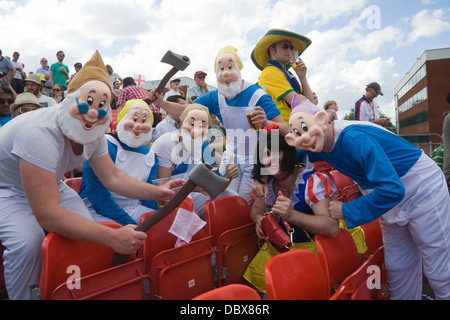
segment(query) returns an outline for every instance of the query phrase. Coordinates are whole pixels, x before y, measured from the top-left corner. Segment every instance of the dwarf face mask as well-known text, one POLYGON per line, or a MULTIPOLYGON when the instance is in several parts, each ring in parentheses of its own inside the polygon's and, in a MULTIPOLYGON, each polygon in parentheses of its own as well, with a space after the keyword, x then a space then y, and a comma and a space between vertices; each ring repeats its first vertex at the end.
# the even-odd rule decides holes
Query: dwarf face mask
POLYGON ((109 127, 111 120, 111 110, 110 106, 111 92, 109 88, 101 81, 93 80, 82 85, 79 90, 67 96, 64 101, 60 104, 61 106, 58 112, 58 122, 63 134, 73 141, 83 145, 91 143, 103 137, 109 127))
POLYGON ((240 71, 234 55, 226 53, 219 56, 217 60, 216 74, 217 80, 218 91, 226 97, 226 98, 231 99, 241 92, 242 88, 242 80, 240 71))
POLYGON ((209 117, 207 112, 202 110, 195 109, 188 112, 182 126, 181 130, 182 144, 185 149, 192 154, 194 154, 201 150, 204 141, 206 140, 208 131, 208 119, 209 117))
POLYGON ((117 133, 120 141, 132 148, 137 148, 148 143, 152 137, 152 112, 146 103, 140 100, 133 100, 129 103, 132 105, 128 106, 129 102, 120 113, 125 112, 124 118, 120 120, 117 127, 117 133))
POLYGON ((296 95, 291 104, 293 109, 290 117, 289 124, 290 133, 286 134, 286 142, 290 145, 296 147, 297 149, 315 152, 322 152, 326 141, 326 137, 328 116, 326 112, 319 109, 307 99, 299 103, 296 95))

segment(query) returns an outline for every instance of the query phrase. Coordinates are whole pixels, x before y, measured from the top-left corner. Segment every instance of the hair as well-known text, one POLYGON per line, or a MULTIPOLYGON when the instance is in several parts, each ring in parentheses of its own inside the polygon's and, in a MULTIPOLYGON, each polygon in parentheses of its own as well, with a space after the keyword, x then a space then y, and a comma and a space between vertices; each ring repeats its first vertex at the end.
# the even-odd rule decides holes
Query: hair
POLYGON ((11 89, 7 87, 1 87, 0 85, 0 94, 10 94, 13 99, 14 97, 14 95, 11 89))
MULTIPOLYGON (((295 147, 289 145, 286 141, 284 136, 277 130, 273 130, 263 134, 258 141, 255 154, 255 161, 254 167, 252 173, 252 178, 263 184, 266 184, 262 178, 261 169, 264 168, 264 164, 261 162, 260 155, 264 154, 266 148, 272 151, 272 140, 278 144, 279 151, 283 151, 283 156, 280 163, 281 170, 289 173, 293 173, 296 167, 297 167, 301 164, 295 147), (275 138, 271 136, 276 135, 275 138), (278 136, 278 142, 276 140, 278 136)), ((274 148, 277 146, 273 146, 274 148)))
POLYGON ((208 127, 210 127, 212 122, 210 116, 209 110, 208 108, 204 106, 199 104, 194 103, 192 104, 188 104, 185 108, 183 112, 181 114, 179 118, 180 122, 183 123, 187 116, 190 111, 197 110, 205 111, 207 113, 208 123, 208 127))
POLYGON ((184 96, 180 95, 171 95, 173 96, 169 96, 166 100, 170 102, 173 102, 178 103, 178 99, 181 99, 186 100, 186 98, 184 96))
POLYGON ((60 53, 64 53, 65 52, 61 50, 57 52, 56 55, 57 57, 60 53))
POLYGON ((331 105, 336 104, 338 104, 333 100, 328 100, 330 101, 326 101, 324 105, 324 110, 328 110, 331 105))

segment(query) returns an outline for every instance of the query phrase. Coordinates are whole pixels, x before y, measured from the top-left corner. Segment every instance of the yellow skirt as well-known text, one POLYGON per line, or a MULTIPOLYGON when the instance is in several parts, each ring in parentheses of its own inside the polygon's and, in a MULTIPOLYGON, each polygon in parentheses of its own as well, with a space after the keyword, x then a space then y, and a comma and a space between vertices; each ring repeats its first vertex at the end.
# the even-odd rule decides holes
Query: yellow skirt
MULTIPOLYGON (((265 270, 264 268, 267 261, 273 257, 279 254, 279 253, 270 243, 267 250, 260 250, 256 255, 247 268, 244 274, 244 278, 250 283, 257 289, 265 293, 265 270)), ((300 249, 305 249, 309 250, 313 252, 317 255, 317 248, 315 242, 308 242, 304 243, 295 243, 291 250, 300 249)), ((267 244, 264 244, 264 249, 267 245, 267 244)))
POLYGON ((360 226, 354 228, 348 229, 347 228, 344 220, 342 219, 341 219, 338 227, 348 230, 352 236, 356 246, 359 254, 364 254, 367 250, 366 242, 365 238, 365 234, 363 230, 360 226))

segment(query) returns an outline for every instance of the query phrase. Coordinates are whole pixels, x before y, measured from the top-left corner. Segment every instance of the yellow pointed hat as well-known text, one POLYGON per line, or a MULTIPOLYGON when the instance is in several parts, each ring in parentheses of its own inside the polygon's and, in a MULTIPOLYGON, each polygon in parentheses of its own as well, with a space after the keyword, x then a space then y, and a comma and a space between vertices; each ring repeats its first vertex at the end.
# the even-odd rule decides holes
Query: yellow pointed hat
POLYGON ((238 65, 239 70, 242 70, 243 66, 243 64, 240 58, 237 53, 238 50, 235 47, 231 46, 226 46, 220 50, 216 57, 214 67, 214 71, 216 71, 217 65, 217 61, 220 55, 225 54, 225 53, 232 54, 235 58, 238 65))
POLYGON ((77 73, 70 83, 68 87, 68 93, 72 93, 76 91, 84 84, 90 81, 96 80, 105 83, 111 91, 111 87, 107 70, 100 54, 97 49, 96 51, 89 61, 85 63, 81 70, 77 73))

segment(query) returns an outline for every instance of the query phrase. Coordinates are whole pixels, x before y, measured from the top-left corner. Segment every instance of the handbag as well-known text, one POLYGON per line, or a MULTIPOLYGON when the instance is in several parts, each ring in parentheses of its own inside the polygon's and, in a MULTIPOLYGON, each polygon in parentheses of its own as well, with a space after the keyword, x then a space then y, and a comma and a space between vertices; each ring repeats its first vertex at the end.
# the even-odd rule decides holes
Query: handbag
POLYGON ((272 211, 266 212, 260 222, 260 226, 263 231, 265 235, 264 242, 270 242, 280 253, 288 251, 293 247, 293 236, 294 230, 287 222, 284 218, 280 218, 285 226, 288 234, 282 229, 276 218, 274 213, 272 211))

